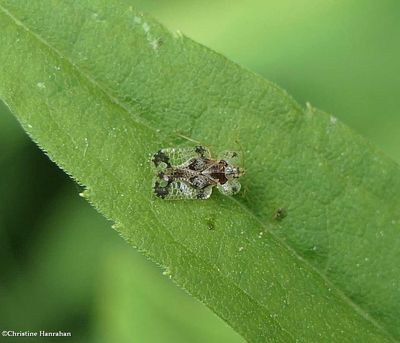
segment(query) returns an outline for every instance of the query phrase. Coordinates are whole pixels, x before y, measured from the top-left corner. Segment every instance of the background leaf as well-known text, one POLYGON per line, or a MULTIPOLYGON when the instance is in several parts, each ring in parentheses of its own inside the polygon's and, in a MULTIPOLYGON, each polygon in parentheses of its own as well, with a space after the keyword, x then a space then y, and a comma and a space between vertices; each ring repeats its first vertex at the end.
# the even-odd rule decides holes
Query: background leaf
MULTIPOLYGON (((384 297, 395 301, 376 306, 376 295, 367 290, 360 295, 356 285, 366 285, 349 273, 366 276, 369 283, 374 273, 357 272, 352 262, 366 257, 359 252, 349 253, 335 265, 325 264, 326 256, 340 257, 345 239, 335 245, 323 243, 328 235, 319 231, 323 227, 334 232, 336 238, 342 236, 330 222, 340 216, 346 232, 353 232, 355 216, 364 215, 364 201, 367 209, 377 204, 363 194, 369 192, 391 204, 395 201, 394 192, 382 187, 389 183, 398 188, 398 167, 364 148, 365 143, 335 121, 309 108, 306 113, 277 88, 186 39, 169 35, 159 25, 132 12, 129 6, 101 12, 102 7, 88 4, 62 7, 63 21, 43 16, 48 6, 37 8, 8 6, 1 22, 6 33, 4 47, 18 42, 13 62, 3 69, 7 87, 0 92, 31 134, 68 170, 91 189, 90 197, 103 212, 123 223, 119 228, 126 237, 164 265, 170 266, 173 277, 210 306, 248 338, 256 340, 272 334, 277 339, 298 336, 306 340, 334 333, 344 339, 354 332, 372 339, 375 329, 361 318, 311 269, 277 241, 271 232, 263 234, 274 211, 283 204, 288 214, 277 231, 290 239, 290 244, 328 275, 339 288, 346 286, 354 293, 346 294, 355 300, 393 332, 396 326, 392 317, 396 302, 396 254, 372 260, 377 268, 384 267, 387 279, 384 297), (217 196, 211 202, 168 204, 154 202, 148 207, 149 196, 148 181, 150 176, 146 156, 160 147, 160 141, 176 145, 182 143, 177 132, 202 140, 217 151, 234 146, 237 139, 246 152, 246 166, 249 172, 246 197, 241 200, 258 218, 256 219, 237 203, 217 196), (346 210, 346 200, 354 204, 350 213, 321 215, 332 198, 346 210), (315 329, 299 334, 291 323, 305 312, 315 329), (241 294, 240 311, 227 310, 217 300, 241 294), (249 322, 239 316, 247 305, 253 309, 252 299, 260 301, 261 308, 249 322), (309 250, 315 251, 316 242, 330 251, 320 258, 308 255, 309 250), (16 76, 28 55, 29 61, 21 84, 16 76), (115 46, 93 45, 93 31, 100 42, 113 42, 115 46), (216 228, 212 238, 205 230, 210 219, 216 228), (145 219, 131 227, 133 214, 145 219), (266 289, 265 279, 281 286, 266 289), (215 288, 212 293, 205 285, 215 279, 215 288), (258 141, 252 139, 254 130, 262 134, 258 141), (116 41, 111 38, 122 32, 129 32, 116 41), (171 207, 177 212, 177 218, 170 219, 171 207), (338 324, 333 333, 329 324, 330 320, 338 324), (332 194, 333 186, 338 186, 338 194, 332 194), (227 287, 226 279, 233 283, 232 289, 227 287), (297 176, 307 170, 307 178, 297 176), (58 37, 53 37, 54 32, 64 32, 58 37), (366 156, 370 164, 361 162, 366 156), (252 268, 248 270, 242 267, 250 264, 252 268), (304 193, 312 196, 304 200, 304 193), (263 326, 258 326, 257 315, 263 326), (327 317, 320 321, 321 313, 327 317), (37 116, 31 115, 34 107, 37 116), (185 256, 185 263, 178 263, 185 256), (344 145, 349 151, 341 151, 344 145)), ((395 234, 397 219, 392 206, 377 219, 378 228, 385 228, 385 248, 396 245, 395 234)), ((367 235, 361 252, 369 252, 371 241, 367 235)), ((363 219, 370 224, 371 215, 369 211, 363 219)), ((367 233, 363 231, 359 235, 362 239, 367 233)))

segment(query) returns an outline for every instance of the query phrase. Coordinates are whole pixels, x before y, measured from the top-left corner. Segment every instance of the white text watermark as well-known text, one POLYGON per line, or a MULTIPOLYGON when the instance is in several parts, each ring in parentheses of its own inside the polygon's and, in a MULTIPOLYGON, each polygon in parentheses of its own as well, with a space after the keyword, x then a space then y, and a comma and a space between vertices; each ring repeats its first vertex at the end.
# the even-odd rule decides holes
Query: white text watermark
POLYGON ((72 336, 71 332, 65 331, 47 331, 43 330, 35 331, 23 331, 7 330, 3 330, 2 332, 2 336, 5 337, 72 337, 72 336))

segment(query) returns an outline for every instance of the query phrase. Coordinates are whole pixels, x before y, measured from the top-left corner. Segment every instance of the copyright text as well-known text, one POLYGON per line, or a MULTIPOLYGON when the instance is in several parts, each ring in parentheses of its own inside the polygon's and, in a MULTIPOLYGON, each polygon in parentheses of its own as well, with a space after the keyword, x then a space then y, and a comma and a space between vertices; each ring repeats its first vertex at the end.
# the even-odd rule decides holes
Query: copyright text
POLYGON ((71 332, 61 331, 54 331, 56 332, 40 330, 41 331, 23 331, 7 330, 3 330, 2 332, 2 336, 5 337, 70 337, 72 336, 71 332))

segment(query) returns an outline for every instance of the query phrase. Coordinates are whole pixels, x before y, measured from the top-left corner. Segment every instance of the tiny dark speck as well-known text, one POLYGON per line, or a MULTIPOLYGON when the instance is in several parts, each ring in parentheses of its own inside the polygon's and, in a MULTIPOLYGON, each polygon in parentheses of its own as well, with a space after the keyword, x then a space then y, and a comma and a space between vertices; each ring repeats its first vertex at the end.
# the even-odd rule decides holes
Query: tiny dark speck
POLYGON ((287 214, 285 209, 283 208, 279 208, 274 212, 273 217, 274 220, 279 221, 286 217, 287 214))
POLYGON ((208 218, 206 222, 207 226, 209 230, 215 230, 215 224, 214 219, 210 218, 208 218))

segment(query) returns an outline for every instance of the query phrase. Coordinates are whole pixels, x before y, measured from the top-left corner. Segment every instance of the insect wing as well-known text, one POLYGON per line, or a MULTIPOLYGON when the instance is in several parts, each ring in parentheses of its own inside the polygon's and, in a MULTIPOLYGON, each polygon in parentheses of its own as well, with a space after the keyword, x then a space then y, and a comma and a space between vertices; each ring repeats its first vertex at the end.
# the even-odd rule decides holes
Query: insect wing
POLYGON ((226 161, 228 164, 233 165, 235 166, 239 164, 240 157, 238 153, 233 151, 224 151, 219 155, 219 159, 222 160, 226 161))
POLYGON ((189 161, 201 157, 210 158, 210 151, 206 148, 202 146, 195 147, 191 147, 185 148, 187 147, 177 148, 168 148, 160 150, 168 157, 170 162, 172 166, 179 166, 183 165, 189 161))
POLYGON ((225 195, 230 196, 237 194, 240 190, 241 189, 241 185, 239 181, 236 179, 232 179, 230 180, 229 180, 225 183, 223 185, 219 184, 217 187, 220 192, 225 195))
POLYGON ((176 179, 174 172, 180 169, 188 168, 192 170, 205 170, 212 161, 210 152, 208 148, 199 145, 194 147, 170 148, 161 149, 152 156, 152 164, 154 172, 153 187, 153 192, 158 197, 167 200, 194 199, 205 199, 209 198, 212 192, 212 186, 200 187, 194 187, 185 181, 180 179, 176 179))
POLYGON ((208 187, 202 190, 197 189, 191 186, 184 182, 180 181, 173 181, 166 187, 165 187, 160 191, 155 188, 155 194, 165 200, 180 200, 201 199, 205 199, 209 198, 212 192, 212 187, 208 187))

